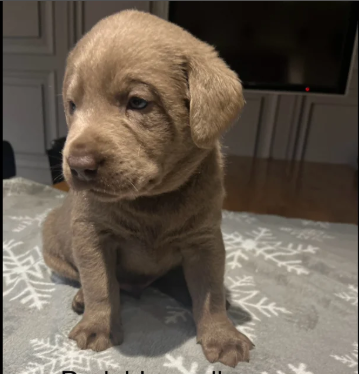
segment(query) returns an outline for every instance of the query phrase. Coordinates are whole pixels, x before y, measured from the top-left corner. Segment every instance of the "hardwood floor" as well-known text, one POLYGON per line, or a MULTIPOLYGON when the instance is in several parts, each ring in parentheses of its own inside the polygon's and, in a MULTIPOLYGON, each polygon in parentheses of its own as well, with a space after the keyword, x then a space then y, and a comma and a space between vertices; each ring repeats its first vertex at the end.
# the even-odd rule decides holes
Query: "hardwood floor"
POLYGON ((53 185, 53 187, 58 189, 62 191, 68 192, 69 188, 66 182, 64 181, 53 185))
MULTIPOLYGON (((322 221, 358 224, 358 204, 357 171, 348 166, 304 162, 302 164, 298 162, 290 163, 285 161, 256 159, 233 156, 228 156, 226 162, 226 171, 225 182, 227 193, 224 203, 223 208, 231 211, 278 215, 288 217, 322 221)), ((65 181, 53 186, 64 191, 69 190, 65 181)))
POLYGON ((322 221, 348 223, 358 223, 357 171, 348 166, 303 162, 289 163, 285 161, 246 158, 231 156, 227 158, 225 183, 227 191, 227 196, 224 202, 224 209, 262 214, 268 214, 322 221))

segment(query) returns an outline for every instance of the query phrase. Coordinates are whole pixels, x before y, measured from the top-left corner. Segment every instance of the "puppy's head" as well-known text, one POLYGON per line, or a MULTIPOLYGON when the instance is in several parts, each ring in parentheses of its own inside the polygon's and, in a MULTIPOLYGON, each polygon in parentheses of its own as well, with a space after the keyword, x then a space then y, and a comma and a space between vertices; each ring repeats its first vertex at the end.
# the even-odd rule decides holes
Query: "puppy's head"
POLYGON ((134 11, 125 11, 102 20, 80 40, 68 58, 63 88, 63 98, 69 131, 63 154, 63 170, 66 179, 74 190, 86 189, 100 200, 107 201, 159 194, 176 189, 188 179, 206 154, 216 146, 219 136, 236 118, 244 104, 241 84, 237 77, 218 56, 213 48, 195 38, 177 26, 145 13, 134 11))

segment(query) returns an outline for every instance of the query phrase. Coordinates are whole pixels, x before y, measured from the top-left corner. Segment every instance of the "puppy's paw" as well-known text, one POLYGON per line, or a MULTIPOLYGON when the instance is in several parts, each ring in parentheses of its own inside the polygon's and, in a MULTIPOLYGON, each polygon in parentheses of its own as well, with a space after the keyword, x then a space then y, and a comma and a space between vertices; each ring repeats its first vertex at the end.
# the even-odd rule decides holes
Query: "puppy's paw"
POLYGON ((219 361, 223 364, 232 367, 234 367, 241 361, 249 362, 249 352, 255 345, 244 335, 238 331, 228 319, 224 322, 213 325, 212 324, 203 329, 203 333, 198 337, 198 341, 202 346, 203 351, 207 359, 212 363, 219 361))
POLYGON ((117 327, 114 326, 108 329, 109 323, 104 323, 102 318, 87 318, 83 317, 81 321, 73 328, 69 335, 69 338, 76 341, 79 348, 82 349, 91 349, 98 352, 103 351, 113 346, 120 345, 123 341, 123 335, 122 328, 119 324, 117 327))
POLYGON ((81 287, 74 297, 72 303, 72 309, 78 314, 83 314, 84 312, 85 305, 84 303, 84 299, 82 289, 81 287))

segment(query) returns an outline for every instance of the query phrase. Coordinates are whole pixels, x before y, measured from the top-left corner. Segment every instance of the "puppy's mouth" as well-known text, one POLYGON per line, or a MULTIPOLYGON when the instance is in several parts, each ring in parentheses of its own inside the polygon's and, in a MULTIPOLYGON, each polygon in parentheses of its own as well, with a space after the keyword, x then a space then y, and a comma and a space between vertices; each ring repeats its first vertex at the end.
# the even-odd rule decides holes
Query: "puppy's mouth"
POLYGON ((64 169, 64 175, 66 180, 73 190, 78 192, 83 191, 97 200, 105 202, 115 202, 123 199, 128 200, 133 200, 140 196, 149 195, 152 190, 159 182, 158 178, 154 178, 136 183, 132 182, 128 177, 121 175, 122 182, 119 178, 115 186, 112 186, 112 181, 99 179, 91 181, 83 181, 76 178, 66 169, 64 169), (109 187, 114 187, 114 190, 109 187))
POLYGON ((95 189, 91 188, 90 187, 89 192, 101 198, 117 198, 118 200, 119 196, 118 195, 110 192, 104 191, 102 189, 102 191, 95 189))
POLYGON ((64 173, 65 179, 72 189, 74 191, 80 192, 81 191, 85 191, 95 198, 102 200, 120 200, 122 193, 122 191, 115 192, 109 191, 100 185, 96 181, 90 182, 82 181, 74 178, 70 175, 68 173, 64 173))
POLYGON ((103 190, 93 189, 95 188, 90 188, 89 187, 88 192, 89 193, 98 200, 104 202, 116 202, 124 199, 128 199, 131 200, 136 198, 138 196, 129 191, 123 191, 116 194, 112 192, 108 192, 103 190))

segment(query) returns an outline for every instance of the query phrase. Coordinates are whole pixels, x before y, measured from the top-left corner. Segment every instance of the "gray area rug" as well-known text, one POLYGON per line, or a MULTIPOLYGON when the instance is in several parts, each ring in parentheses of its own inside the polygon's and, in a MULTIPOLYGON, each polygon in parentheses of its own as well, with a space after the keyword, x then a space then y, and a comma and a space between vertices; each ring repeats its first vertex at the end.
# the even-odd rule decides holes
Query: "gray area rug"
POLYGON ((269 216, 223 212, 223 231, 227 254, 226 284, 232 292, 232 307, 229 313, 236 326, 253 340, 256 346, 252 353, 250 363, 240 363, 235 370, 219 364, 211 364, 206 361, 199 346, 195 342, 195 329, 190 312, 168 297, 149 289, 140 300, 122 297, 122 309, 125 338, 124 344, 101 353, 80 350, 66 336, 80 318, 70 308, 76 289, 53 278, 42 260, 40 227, 47 213, 62 201, 66 193, 20 178, 3 182, 3 223, 4 374, 60 374, 64 371, 98 374, 140 374, 141 370, 146 374, 170 373, 177 374, 209 374, 213 372, 251 374, 358 374, 357 356, 358 352, 357 318, 358 308, 357 263, 358 227, 354 225, 332 224, 269 216), (247 311, 246 318, 241 309, 247 311))

